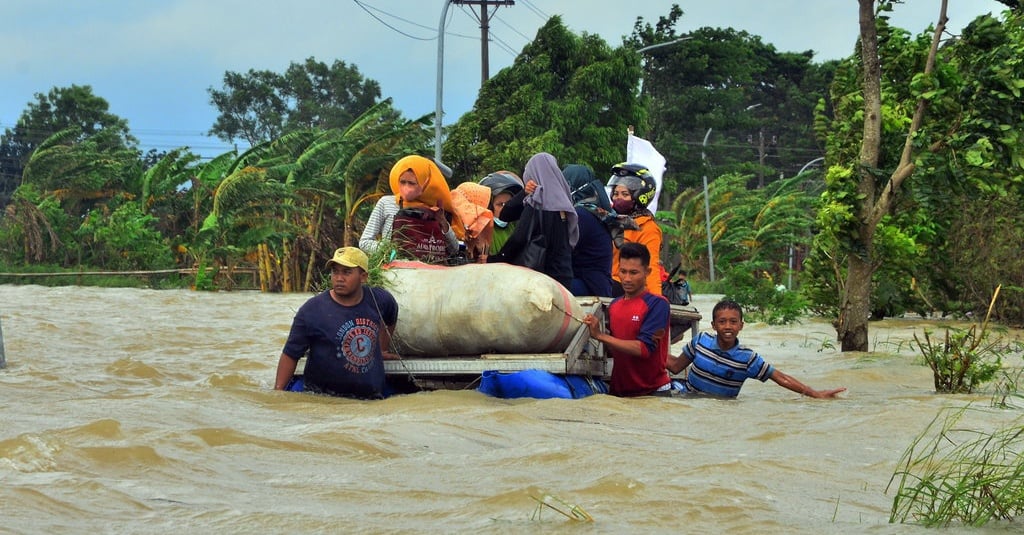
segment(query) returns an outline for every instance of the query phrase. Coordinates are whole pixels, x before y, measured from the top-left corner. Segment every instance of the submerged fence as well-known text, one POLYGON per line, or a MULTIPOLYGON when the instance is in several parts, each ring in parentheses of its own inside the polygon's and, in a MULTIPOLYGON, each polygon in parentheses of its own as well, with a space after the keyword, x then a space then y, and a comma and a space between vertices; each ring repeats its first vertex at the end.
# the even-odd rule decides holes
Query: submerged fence
MULTIPOLYGON (((175 268, 177 269, 121 271, 72 271, 39 273, 27 272, 0 272, 0 280, 6 278, 29 279, 38 278, 65 277, 74 278, 81 283, 82 277, 95 276, 132 276, 148 278, 152 276, 179 274, 194 277, 198 273, 198 268, 175 268)), ((259 288, 258 271, 254 268, 235 268, 231 269, 207 267, 205 271, 215 273, 221 276, 226 276, 233 279, 234 275, 247 275, 252 277, 254 287, 259 288)))

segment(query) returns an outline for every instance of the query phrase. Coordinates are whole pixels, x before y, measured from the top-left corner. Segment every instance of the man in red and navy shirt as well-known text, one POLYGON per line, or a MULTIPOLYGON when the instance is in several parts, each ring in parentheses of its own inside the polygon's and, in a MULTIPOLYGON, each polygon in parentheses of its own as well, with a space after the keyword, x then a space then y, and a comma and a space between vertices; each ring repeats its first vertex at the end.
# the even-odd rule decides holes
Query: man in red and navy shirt
POLYGON ((608 308, 609 333, 601 332, 600 320, 589 314, 583 320, 589 327, 591 337, 605 345, 613 359, 610 389, 612 395, 627 397, 650 395, 671 395, 671 381, 666 368, 670 342, 670 305, 664 297, 652 294, 647 290, 646 279, 651 270, 649 250, 641 244, 629 242, 623 244, 619 251, 619 266, 618 275, 625 294, 613 300, 608 308))

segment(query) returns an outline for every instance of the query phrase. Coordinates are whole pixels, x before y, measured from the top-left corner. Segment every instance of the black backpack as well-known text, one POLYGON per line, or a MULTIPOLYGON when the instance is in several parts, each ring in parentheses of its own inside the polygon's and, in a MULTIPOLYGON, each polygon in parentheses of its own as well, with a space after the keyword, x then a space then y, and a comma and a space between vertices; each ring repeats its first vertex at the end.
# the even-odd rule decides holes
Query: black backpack
POLYGON ((678 280, 672 281, 678 271, 680 266, 678 264, 671 272, 667 280, 663 281, 661 286, 662 295, 668 300, 670 304, 677 305, 689 305, 688 296, 684 286, 684 283, 678 280))

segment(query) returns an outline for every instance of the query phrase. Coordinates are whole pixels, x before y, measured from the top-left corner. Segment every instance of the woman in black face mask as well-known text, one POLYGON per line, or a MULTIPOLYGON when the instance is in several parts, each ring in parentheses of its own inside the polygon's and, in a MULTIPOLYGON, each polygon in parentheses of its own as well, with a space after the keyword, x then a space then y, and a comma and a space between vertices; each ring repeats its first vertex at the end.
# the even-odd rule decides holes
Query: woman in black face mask
POLYGON ((652 294, 661 295, 660 254, 663 239, 662 232, 647 205, 653 198, 656 190, 656 184, 649 170, 644 165, 629 163, 620 163, 612 167, 612 176, 607 185, 612 189, 611 200, 614 211, 621 215, 628 215, 637 228, 624 228, 621 240, 615 239, 615 252, 612 265, 613 295, 622 295, 618 272, 619 268, 619 259, 618 250, 623 242, 633 242, 643 244, 650 253, 650 273, 647 278, 647 288, 652 294))
POLYGON ((515 223, 519 218, 523 210, 524 184, 517 174, 507 171, 496 171, 481 179, 479 183, 491 189, 491 202, 489 208, 494 216, 494 232, 490 251, 498 252, 511 235, 515 227, 515 223))

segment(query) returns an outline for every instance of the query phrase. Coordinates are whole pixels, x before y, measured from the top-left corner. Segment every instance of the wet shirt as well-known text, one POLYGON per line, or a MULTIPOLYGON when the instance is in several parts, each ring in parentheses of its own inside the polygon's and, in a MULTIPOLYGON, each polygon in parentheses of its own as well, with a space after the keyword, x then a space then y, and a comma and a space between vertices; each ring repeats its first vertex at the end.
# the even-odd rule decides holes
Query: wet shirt
POLYGON ((641 356, 622 355, 609 347, 609 352, 614 358, 610 384, 610 393, 619 396, 640 396, 652 393, 670 382, 666 367, 669 348, 669 334, 670 310, 668 302, 662 297, 646 292, 635 298, 618 297, 612 301, 608 309, 610 335, 625 340, 639 340, 642 344, 641 356))
POLYGON ((363 300, 356 306, 341 305, 332 299, 329 290, 314 296, 301 306, 295 316, 283 353, 297 360, 308 354, 304 375, 306 390, 356 398, 380 398, 384 396, 385 375, 382 352, 379 342, 382 329, 397 322, 398 306, 393 296, 384 289, 363 286, 363 300))
POLYGON ((683 347, 683 355, 692 361, 686 372, 686 385, 688 390, 722 397, 737 397, 746 379, 756 379, 764 382, 770 378, 774 370, 761 356, 752 350, 740 345, 739 340, 730 350, 723 350, 718 347, 717 336, 706 333, 701 334, 683 347))

